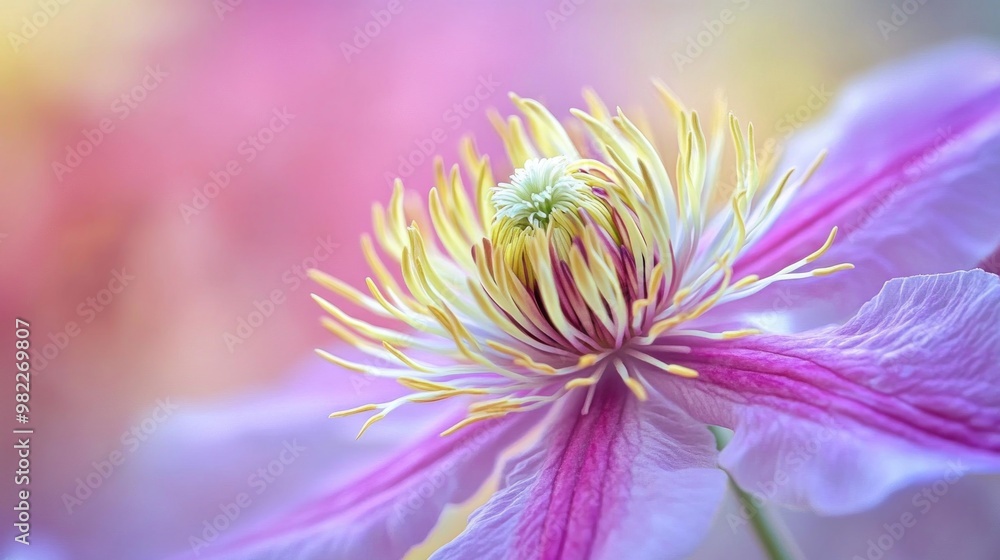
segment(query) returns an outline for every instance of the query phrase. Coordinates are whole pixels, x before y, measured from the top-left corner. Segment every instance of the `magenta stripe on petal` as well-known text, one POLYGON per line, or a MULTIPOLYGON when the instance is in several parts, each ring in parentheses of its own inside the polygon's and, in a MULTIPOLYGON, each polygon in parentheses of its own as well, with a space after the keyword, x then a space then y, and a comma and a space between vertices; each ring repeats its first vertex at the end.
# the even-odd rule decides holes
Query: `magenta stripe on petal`
POLYGON ((630 474, 625 466, 638 452, 636 441, 615 442, 621 428, 627 401, 625 394, 609 395, 607 391, 602 391, 600 396, 595 399, 587 415, 575 414, 568 418, 570 435, 553 467, 542 471, 538 483, 550 491, 533 495, 526 506, 530 511, 545 512, 542 522, 526 515, 515 529, 518 542, 517 557, 526 558, 536 554, 540 559, 588 558, 598 536, 596 530, 603 515, 613 518, 622 516, 624 504, 615 501, 603 502, 602 496, 618 485, 631 485, 630 474))
POLYGON ((722 454, 722 463, 742 486, 773 489, 775 499, 829 513, 846 513, 871 505, 908 482, 944 475, 951 460, 959 460, 969 472, 1000 470, 1000 278, 980 270, 893 280, 846 325, 788 336, 764 335, 698 346, 676 360, 699 371, 698 379, 677 381, 661 376, 654 380, 699 419, 733 428, 736 436, 722 454))
POLYGON ((657 394, 642 404, 616 380, 599 386, 588 414, 580 415, 581 398, 569 398, 545 438, 509 466, 502 489, 472 517, 465 532, 434 555, 434 560, 496 560, 516 558, 520 560, 583 560, 606 559, 666 560, 683 558, 694 549, 707 532, 726 487, 726 475, 715 466, 715 443, 705 426, 693 420, 657 394))
POLYGON ((493 471, 498 457, 506 448, 525 435, 545 414, 540 411, 519 413, 500 419, 475 424, 449 437, 442 437, 438 434, 461 417, 450 417, 430 433, 418 434, 413 443, 396 456, 371 470, 363 477, 322 496, 221 550, 221 557, 246 559, 297 558, 307 559, 346 558, 397 558, 427 537, 446 504, 463 502, 477 491, 493 471))
POLYGON ((1000 83, 995 87, 954 110, 932 114, 939 127, 930 135, 925 135, 920 143, 891 146, 881 156, 880 167, 871 175, 864 175, 859 169, 841 166, 838 156, 841 151, 849 153, 848 139, 830 139, 836 143, 829 147, 831 154, 814 177, 807 184, 807 195, 782 218, 778 226, 741 258, 741 265, 759 273, 771 273, 788 264, 781 259, 791 251, 807 254, 822 243, 834 223, 840 225, 844 236, 849 238, 855 230, 871 227, 897 198, 904 196, 906 189, 928 174, 939 172, 937 168, 941 163, 947 163, 947 154, 961 143, 977 142, 982 139, 973 137, 977 127, 988 125, 996 135, 997 119, 1000 114, 1000 83), (813 241, 811 247, 805 240, 813 241))
POLYGON ((780 167, 803 169, 825 148, 830 153, 816 173, 788 203, 773 226, 738 260, 736 278, 748 274, 767 275, 821 247, 834 225, 841 231, 832 249, 812 266, 821 267, 853 262, 856 269, 831 276, 776 284, 749 298, 719 307, 708 320, 740 316, 766 330, 793 332, 847 320, 891 278, 971 269, 996 250, 1000 242, 1000 186, 995 179, 1000 173, 1000 51, 991 45, 959 43, 882 69, 862 78, 838 94, 828 116, 792 136, 780 167))

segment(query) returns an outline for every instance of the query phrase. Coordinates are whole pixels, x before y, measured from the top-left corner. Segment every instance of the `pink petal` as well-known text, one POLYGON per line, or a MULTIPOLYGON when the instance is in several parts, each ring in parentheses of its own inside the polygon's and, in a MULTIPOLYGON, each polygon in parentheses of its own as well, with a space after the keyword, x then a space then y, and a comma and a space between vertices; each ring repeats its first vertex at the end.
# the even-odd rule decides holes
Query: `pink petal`
MULTIPOLYGON (((398 418, 388 420, 360 441, 354 440, 363 418, 349 418, 337 421, 326 418, 330 412, 369 402, 390 399, 406 390, 397 384, 370 379, 336 369, 315 356, 310 356, 302 369, 292 373, 293 382, 224 402, 198 403, 169 398, 153 412, 147 412, 139 418, 158 420, 154 432, 140 440, 134 435, 121 435, 127 459, 94 491, 75 480, 52 485, 50 501, 60 505, 57 518, 69 526, 60 532, 61 546, 73 551, 72 558, 94 559, 146 557, 165 558, 169 553, 192 552, 191 538, 202 539, 206 546, 198 548, 204 557, 219 547, 222 541, 259 523, 279 510, 313 496, 317 485, 352 477, 365 468, 378 463, 416 431, 424 431, 437 423, 427 413, 441 413, 440 408, 418 407, 400 410, 398 418), (252 498, 252 505, 241 509, 237 518, 214 523, 222 508, 244 492, 252 498), (280 473, 261 488, 260 468, 280 473), (209 524, 224 528, 206 530, 209 524)), ((86 471, 77 473, 82 480, 88 476, 86 471)))
POLYGON ((853 516, 823 517, 801 512, 789 512, 785 515, 789 528, 801 544, 807 558, 873 558, 881 556, 880 560, 936 560, 949 558, 967 560, 996 560, 1000 544, 1000 532, 995 530, 1000 524, 1000 477, 969 476, 955 481, 941 480, 908 487, 894 494, 872 511, 853 516))
MULTIPOLYGON (((897 492, 873 509, 853 515, 825 516, 810 512, 769 507, 770 513, 783 519, 789 533, 802 552, 802 558, 857 560, 938 560, 942 559, 995 560, 1000 549, 1000 533, 994 529, 1000 525, 1000 476, 968 476, 952 485, 927 483, 908 487, 897 492)), ((745 504, 755 500, 739 500, 731 494, 717 517, 712 532, 690 560, 738 559, 743 560, 769 560, 766 551, 759 546, 752 524, 751 510, 745 504)))
MULTIPOLYGON (((438 434, 464 416, 468 402, 416 404, 399 408, 355 441, 365 415, 330 420, 327 414, 369 402, 384 402, 408 391, 397 383, 338 370, 317 357, 310 358, 306 373, 290 387, 279 387, 229 403, 202 406, 184 402, 147 443, 73 515, 74 524, 93 536, 64 541, 79 558, 130 558, 138 554, 162 558, 171 553, 184 558, 317 558, 340 557, 399 557, 426 537, 445 504, 466 500, 492 472, 498 454, 538 422, 542 414, 518 414, 492 424, 481 424, 444 439, 438 434), (97 538, 113 530, 121 533, 116 539, 97 538)), ((350 349, 337 348, 338 354, 357 361, 370 359, 350 349)))
POLYGON ((837 243, 815 267, 851 262, 857 269, 820 279, 779 284, 731 308, 765 312, 755 319, 769 329, 801 330, 847 319, 891 278, 972 269, 1000 245, 1000 143, 1000 51, 980 43, 960 43, 884 68, 862 78, 838 94, 829 115, 818 124, 794 136, 779 169, 804 169, 821 150, 828 149, 830 155, 770 230, 736 266, 744 274, 773 272, 820 247, 835 224, 842 230, 837 243))
POLYGON ((787 336, 762 335, 698 347, 678 361, 701 372, 697 380, 683 380, 646 376, 677 397, 700 420, 734 428, 736 436, 721 455, 721 463, 744 488, 791 505, 807 506, 826 513, 845 513, 869 507, 904 485, 918 481, 959 476, 968 472, 993 472, 1000 467, 1000 278, 982 270, 893 280, 849 322, 840 327, 787 336))
POLYGON ((316 490, 316 498, 222 548, 215 558, 263 559, 398 558, 427 537, 446 505, 467 500, 479 489, 493 471, 499 454, 524 435, 545 416, 543 412, 526 412, 475 424, 448 437, 440 437, 440 432, 453 425, 465 415, 450 414, 430 430, 410 434, 410 443, 383 464, 376 466, 359 478, 346 484, 339 477, 332 491, 316 490))
POLYGON ((565 403, 556 424, 539 444, 508 466, 503 488, 471 518, 468 529, 432 557, 436 559, 553 559, 580 560, 606 558, 657 559, 683 558, 691 552, 706 533, 726 487, 726 475, 715 467, 715 443, 707 429, 658 396, 642 404, 614 384, 600 385, 588 414, 582 416, 578 398, 565 403))

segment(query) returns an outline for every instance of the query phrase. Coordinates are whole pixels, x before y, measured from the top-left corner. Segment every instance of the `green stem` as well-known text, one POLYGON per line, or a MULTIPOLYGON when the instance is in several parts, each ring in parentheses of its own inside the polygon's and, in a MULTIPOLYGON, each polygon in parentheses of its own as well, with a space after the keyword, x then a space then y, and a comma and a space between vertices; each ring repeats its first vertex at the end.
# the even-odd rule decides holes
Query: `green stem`
MULTIPOLYGON (((730 485, 739 498, 740 503, 748 510, 751 525, 758 540, 771 560, 799 560, 805 558, 793 540, 789 532, 776 517, 771 514, 763 505, 758 505, 750 494, 745 491, 730 477, 730 485)), ((716 439, 718 448, 721 452, 731 437, 728 432, 714 426, 709 427, 716 439)))

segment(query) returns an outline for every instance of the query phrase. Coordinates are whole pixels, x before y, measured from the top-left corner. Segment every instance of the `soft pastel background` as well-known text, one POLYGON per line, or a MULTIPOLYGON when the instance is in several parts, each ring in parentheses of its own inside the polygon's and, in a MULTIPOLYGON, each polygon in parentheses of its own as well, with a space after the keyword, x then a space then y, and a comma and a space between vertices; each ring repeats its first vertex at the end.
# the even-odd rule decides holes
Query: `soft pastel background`
MULTIPOLYGON (((385 11, 390 1, 251 0, 4 0, 0 8, 0 315, 11 324, 0 328, 0 341, 13 362, 13 317, 31 321, 33 348, 49 354, 36 359, 32 390, 32 547, 11 546, 12 478, 4 473, 4 549, 10 558, 158 558, 184 552, 216 505, 192 495, 206 458, 166 457, 157 441, 191 425, 184 412, 286 382, 302 367, 320 366, 309 350, 329 342, 300 271, 315 265, 359 285, 366 275, 357 239, 369 227, 370 205, 391 192, 385 175, 404 175, 410 187, 426 191, 431 171, 429 158, 411 169, 400 162, 425 145, 454 162, 459 136, 471 131, 485 150, 494 149, 486 108, 510 110, 507 90, 542 99, 559 114, 578 104, 581 85, 595 86, 609 102, 627 108, 650 104, 649 76, 660 76, 693 105, 706 108, 717 89, 724 89, 737 114, 756 123, 759 138, 779 140, 819 114, 849 75, 928 46, 970 35, 1000 38, 1000 12, 992 0, 824 1, 732 0, 697 1, 521 0, 466 2, 400 0, 397 12, 380 24, 371 11, 385 11), (82 504, 67 509, 64 499, 115 450, 125 459, 82 504), (205 188, 233 159, 241 169, 223 189, 205 188), (122 443, 122 432, 143 424, 154 427, 134 449, 122 443), (116 275, 133 277, 119 294, 102 293, 116 275), (238 328, 259 307, 270 315, 251 330, 238 328), (89 137, 97 141, 78 161, 66 154, 89 137), (290 114, 281 130, 268 130, 275 111, 290 114), (154 493, 137 469, 161 473, 154 493), (248 135, 269 142, 259 150, 246 148, 248 135), (166 400, 181 411, 152 414, 166 400), (355 42, 365 25, 375 36, 355 42)), ((955 558, 990 558, 1000 506, 978 488, 982 481, 962 480, 885 558, 907 558, 939 541, 949 542, 955 558)), ((852 558, 911 506, 909 490, 871 515, 822 522, 797 514, 790 521, 812 558, 852 558)), ((746 527, 731 529, 724 516, 701 557, 754 558, 756 548, 746 527)), ((307 494, 316 470, 288 468, 270 495, 307 494)), ((233 527, 267 515, 269 502, 261 499, 233 527)), ((271 420, 263 407, 246 421, 266 426, 271 420)), ((231 475, 240 482, 259 464, 248 458, 247 468, 231 475)), ((319 451, 314 457, 351 454, 347 448, 319 451)), ((11 375, 0 402, 13 403, 11 375)), ((4 454, 3 472, 13 472, 12 453, 4 454)), ((330 422, 317 406, 314 422, 330 422)))

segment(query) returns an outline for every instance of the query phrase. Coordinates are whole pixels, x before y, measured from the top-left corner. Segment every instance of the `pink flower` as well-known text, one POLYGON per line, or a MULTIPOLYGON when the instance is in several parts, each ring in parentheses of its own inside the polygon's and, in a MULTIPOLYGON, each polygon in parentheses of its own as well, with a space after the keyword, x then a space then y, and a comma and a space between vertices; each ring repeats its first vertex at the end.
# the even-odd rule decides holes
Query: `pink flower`
POLYGON ((807 181, 792 172, 767 183, 756 163, 752 131, 729 119, 736 155, 736 187, 725 192, 718 174, 721 143, 703 136, 699 118, 661 90, 680 127, 678 165, 666 165, 646 134, 590 96, 590 113, 577 113, 588 136, 570 135, 540 104, 516 98, 532 134, 516 119, 497 123, 515 171, 508 182, 493 181, 489 163, 469 149, 466 176, 475 186, 470 197, 457 174, 440 168, 428 215, 405 203, 400 185, 388 209, 376 211, 378 245, 403 271, 400 285, 371 247, 367 252, 379 284, 370 281, 370 296, 318 272, 314 277, 351 303, 406 324, 405 330, 371 325, 320 299, 332 318, 325 325, 360 351, 324 353, 331 361, 371 377, 392 379, 409 389, 344 412, 375 412, 364 428, 395 410, 426 410, 434 429, 409 433, 394 456, 348 483, 315 495, 296 511, 218 550, 232 558, 398 558, 428 535, 445 505, 469 499, 484 483, 506 450, 519 443, 526 450, 504 464, 500 488, 470 519, 466 530, 432 558, 684 558, 704 539, 725 491, 728 473, 741 487, 779 503, 831 515, 868 509, 908 484, 1000 468, 1000 278, 976 268, 1000 247, 1000 159, 1000 56, 990 47, 965 44, 947 48, 864 77, 845 93, 826 121, 795 138, 779 168, 805 170, 825 147, 830 155, 807 181), (720 454, 706 425, 730 428, 735 435, 720 454))

